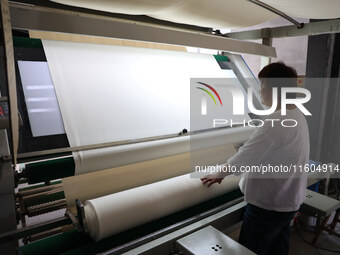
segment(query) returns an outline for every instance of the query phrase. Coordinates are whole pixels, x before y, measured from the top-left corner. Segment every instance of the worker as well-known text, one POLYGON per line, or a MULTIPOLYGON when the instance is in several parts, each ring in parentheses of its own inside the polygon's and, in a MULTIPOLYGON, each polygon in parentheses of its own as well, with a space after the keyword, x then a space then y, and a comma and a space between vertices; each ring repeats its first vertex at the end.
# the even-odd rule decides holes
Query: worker
MULTIPOLYGON (((289 172, 269 173, 253 173, 249 171, 245 172, 240 171, 236 174, 243 174, 239 184, 247 203, 240 233, 239 242, 257 254, 264 254, 287 255, 289 250, 290 223, 296 212, 304 201, 307 182, 307 171, 299 171, 308 164, 310 148, 308 128, 305 116, 294 104, 287 105, 286 115, 282 115, 281 108, 281 94, 278 93, 278 104, 275 112, 265 118, 278 120, 293 119, 298 124, 294 127, 285 127, 281 125, 272 125, 272 121, 265 121, 263 126, 257 128, 247 142, 240 148, 236 154, 227 161, 226 168, 233 166, 240 170, 242 166, 276 167, 281 166, 291 167, 289 172)), ((297 74, 295 70, 281 62, 269 64, 262 69, 258 76, 261 86, 261 103, 271 108, 273 100, 273 88, 277 88, 279 92, 282 87, 292 87, 297 86, 297 74)), ((203 184, 209 187, 215 183, 221 183, 225 177, 232 171, 221 171, 201 178, 203 184)), ((291 94, 289 98, 295 98, 296 94, 291 94)))

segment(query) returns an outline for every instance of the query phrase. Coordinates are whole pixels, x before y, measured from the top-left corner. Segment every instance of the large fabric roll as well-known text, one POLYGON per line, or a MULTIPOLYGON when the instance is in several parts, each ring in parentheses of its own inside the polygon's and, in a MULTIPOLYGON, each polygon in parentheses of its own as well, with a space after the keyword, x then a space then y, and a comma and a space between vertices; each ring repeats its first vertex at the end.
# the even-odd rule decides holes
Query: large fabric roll
POLYGON ((91 200, 86 201, 85 208, 85 216, 90 236, 97 241, 112 235, 175 212, 189 207, 226 193, 236 189, 238 184, 239 178, 232 176, 228 177, 220 184, 216 184, 208 188, 202 185, 201 179, 192 178, 187 174, 148 185, 143 186, 106 196, 91 200))
POLYGON ((190 150, 189 137, 180 138, 176 144, 176 139, 172 139, 172 142, 166 141, 161 141, 149 146, 144 146, 140 145, 124 149, 118 148, 112 154, 102 155, 94 153, 93 158, 89 157, 85 158, 83 163, 88 166, 96 167, 96 162, 100 162, 111 155, 111 162, 107 162, 108 169, 75 176, 63 179, 63 185, 68 207, 73 207, 75 203, 75 199, 80 199, 83 203, 87 200, 159 181, 188 173, 194 170, 193 165, 213 165, 226 163, 229 158, 236 152, 234 144, 245 142, 253 132, 254 128, 246 127, 241 127, 237 128, 233 128, 195 135, 195 143, 201 146, 195 146, 194 150, 190 150))

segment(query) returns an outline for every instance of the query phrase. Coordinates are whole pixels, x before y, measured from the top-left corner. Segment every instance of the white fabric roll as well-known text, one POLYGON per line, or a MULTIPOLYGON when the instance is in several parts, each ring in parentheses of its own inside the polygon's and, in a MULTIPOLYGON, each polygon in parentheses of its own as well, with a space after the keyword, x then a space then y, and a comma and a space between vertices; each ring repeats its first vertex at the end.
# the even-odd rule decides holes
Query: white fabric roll
POLYGON ((123 231, 151 221, 192 206, 236 189, 238 185, 239 178, 234 176, 227 177, 221 184, 216 184, 208 188, 201 183, 200 179, 192 178, 187 174, 155 183, 117 193, 91 200, 86 201, 85 206, 85 216, 90 236, 97 241, 123 231))
MULTIPOLYGON (((180 154, 195 150, 201 150, 213 147, 230 144, 243 142, 247 141, 254 130, 254 128, 248 127, 236 127, 238 128, 233 128, 208 132, 199 134, 189 137, 189 136, 142 143, 115 147, 76 153, 74 155, 76 166, 76 174, 80 174, 92 172, 99 170, 107 169, 154 159, 180 154), (191 145, 190 140, 194 141, 191 145)), ((226 162, 219 159, 219 163, 226 162)))

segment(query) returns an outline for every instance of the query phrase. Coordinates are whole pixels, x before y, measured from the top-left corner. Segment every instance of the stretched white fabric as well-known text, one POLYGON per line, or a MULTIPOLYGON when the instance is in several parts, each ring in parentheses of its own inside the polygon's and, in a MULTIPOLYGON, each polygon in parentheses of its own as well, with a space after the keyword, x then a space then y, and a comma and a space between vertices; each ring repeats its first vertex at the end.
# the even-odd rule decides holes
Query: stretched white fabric
MULTIPOLYGON (((197 77, 232 78, 236 75, 230 70, 222 70, 212 55, 129 47, 43 40, 43 44, 60 108, 67 136, 71 147, 76 146, 170 134, 176 134, 184 128, 190 130, 190 77, 197 77)), ((169 147, 162 142, 154 142, 152 148, 148 148, 150 144, 86 151, 73 154, 76 162, 76 175, 117 166, 181 153, 188 150, 188 144, 179 139, 175 148, 170 140, 169 147), (137 154, 127 154, 125 150, 135 150, 137 154)))
POLYGON ((220 184, 216 184, 208 188, 202 185, 201 179, 193 178, 188 174, 132 189, 87 201, 85 205, 85 216, 90 235, 94 240, 98 241, 109 236, 162 217, 205 201, 217 196, 225 194, 237 188, 239 179, 233 176, 227 178, 220 184))
MULTIPOLYGON (((95 1, 81 0, 53 0, 54 2, 108 12, 138 15, 147 15, 159 19, 180 23, 206 27, 219 28, 235 28, 251 26, 267 21, 277 17, 277 15, 246 0, 176 0, 172 1, 162 0, 99 0, 95 1)), ((340 18, 340 1, 336 0, 263 0, 261 1, 287 14, 297 18, 321 19, 340 18)))
POLYGON ((177 0, 173 1, 159 0, 160 1, 148 0, 141 1, 135 0, 99 0, 95 1, 73 0, 52 0, 55 2, 81 7, 109 12, 137 15, 147 15, 159 19, 178 23, 189 24, 198 26, 218 28, 235 28, 249 26, 265 22, 277 16, 245 0, 215 0, 211 1, 201 0, 177 0))

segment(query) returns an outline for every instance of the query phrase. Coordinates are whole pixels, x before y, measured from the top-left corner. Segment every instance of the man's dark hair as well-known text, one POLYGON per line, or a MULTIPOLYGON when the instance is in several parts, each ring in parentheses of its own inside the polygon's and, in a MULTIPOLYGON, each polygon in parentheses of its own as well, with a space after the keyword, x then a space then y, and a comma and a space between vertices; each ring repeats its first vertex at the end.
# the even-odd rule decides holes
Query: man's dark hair
MULTIPOLYGON (((279 99, 281 96, 281 87, 297 87, 297 74, 296 70, 292 67, 286 65, 282 62, 276 62, 268 65, 263 68, 258 75, 259 80, 264 83, 266 87, 271 88, 275 87, 278 88, 279 99)), ((287 98, 294 98, 296 97, 295 93, 287 94, 287 98)))

